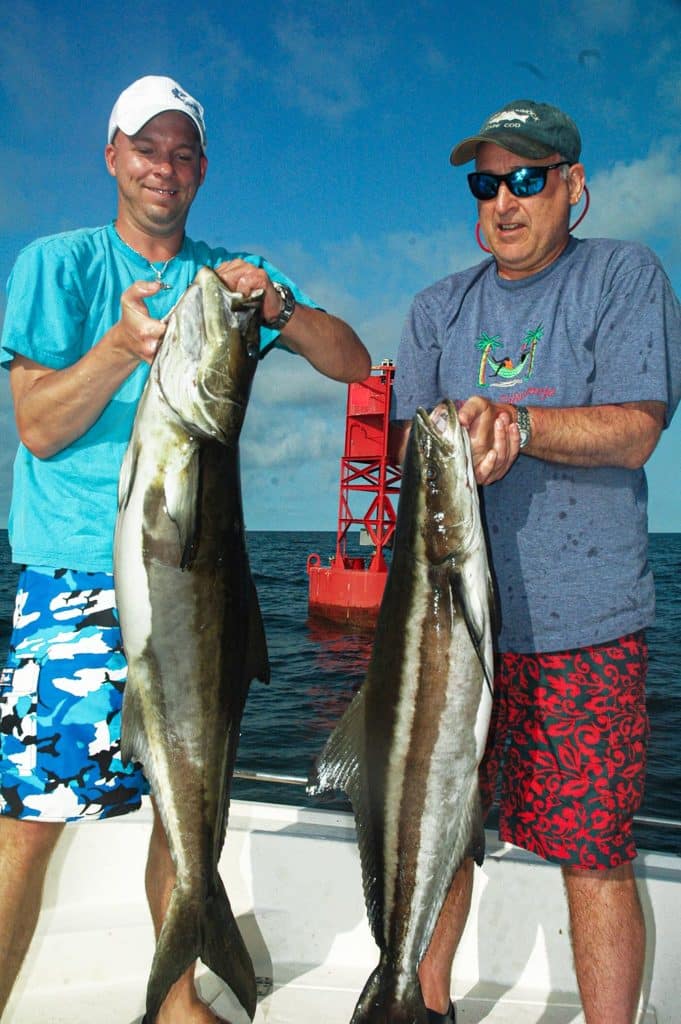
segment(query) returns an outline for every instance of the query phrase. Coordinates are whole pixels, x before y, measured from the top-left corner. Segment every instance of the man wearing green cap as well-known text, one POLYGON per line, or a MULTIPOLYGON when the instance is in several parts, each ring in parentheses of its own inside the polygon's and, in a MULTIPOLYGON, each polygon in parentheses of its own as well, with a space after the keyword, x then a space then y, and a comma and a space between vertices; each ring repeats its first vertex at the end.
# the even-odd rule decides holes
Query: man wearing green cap
MULTIPOLYGON (((478 133, 456 145, 450 159, 455 166, 476 161, 467 181, 478 204, 478 239, 492 258, 442 280, 415 296, 397 356, 393 412, 395 451, 403 450, 413 413, 446 397, 460 401, 459 421, 468 429, 483 502, 498 608, 494 711, 480 777, 482 805, 489 809, 500 777, 499 828, 500 837, 561 866, 568 898, 575 967, 587 1024, 633 1024, 640 994, 645 947, 644 922, 631 864, 636 854, 631 822, 643 796, 648 725, 645 706, 646 647, 644 631, 654 616, 654 586, 648 562, 645 465, 681 396, 681 310, 657 257, 643 245, 600 239, 577 240, 570 235, 570 213, 586 190, 579 131, 571 118, 550 104, 517 99, 488 117, 478 133)), ((449 994, 452 962, 470 907, 474 863, 468 858, 459 869, 419 973, 430 1024, 456 1020, 449 994)))

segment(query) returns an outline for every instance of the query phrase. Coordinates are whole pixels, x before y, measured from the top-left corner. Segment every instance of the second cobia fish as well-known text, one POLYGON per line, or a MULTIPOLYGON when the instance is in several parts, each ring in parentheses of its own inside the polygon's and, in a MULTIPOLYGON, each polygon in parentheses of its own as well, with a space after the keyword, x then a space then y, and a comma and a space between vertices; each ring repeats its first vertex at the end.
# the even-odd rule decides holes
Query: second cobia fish
POLYGON ((251 678, 270 678, 263 625, 246 552, 239 477, 238 440, 258 359, 260 303, 230 292, 212 270, 204 267, 169 315, 167 329, 139 405, 121 475, 114 555, 115 589, 128 668, 123 707, 121 751, 123 759, 141 762, 152 789, 176 871, 176 881, 158 939, 147 988, 145 1024, 152 1024, 172 984, 198 957, 227 983, 252 1018, 256 1008, 256 982, 252 962, 235 921, 218 869, 228 817, 229 793, 243 709, 251 678))
POLYGON ((343 788, 353 802, 368 917, 381 959, 365 986, 352 1017, 352 1024, 427 1024, 427 1014, 416 971, 428 945, 455 872, 467 855, 483 861, 484 833, 478 786, 478 768, 484 749, 490 719, 493 671, 492 622, 493 595, 468 436, 460 426, 454 403, 444 401, 429 415, 419 408, 413 421, 403 469, 392 562, 377 623, 373 651, 365 681, 325 747, 308 789, 314 793, 343 788))

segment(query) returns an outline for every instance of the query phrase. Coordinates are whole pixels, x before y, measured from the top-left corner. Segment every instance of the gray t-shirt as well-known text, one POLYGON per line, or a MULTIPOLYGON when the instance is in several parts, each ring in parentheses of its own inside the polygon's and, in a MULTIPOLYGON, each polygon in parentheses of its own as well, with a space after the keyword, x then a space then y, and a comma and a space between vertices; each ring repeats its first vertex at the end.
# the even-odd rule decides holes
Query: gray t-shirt
MULTIPOLYGON (((408 315, 397 357, 392 419, 411 419, 418 406, 429 408, 445 397, 463 400, 476 393, 493 401, 549 407, 575 407, 648 400, 666 402, 668 424, 681 394, 681 308, 658 258, 643 245, 601 239, 571 240, 562 255, 544 271, 516 282, 499 279, 493 259, 443 279, 417 295, 408 315)), ((654 616, 654 585, 647 557, 647 488, 644 470, 572 467, 521 455, 503 479, 481 490, 499 606, 499 650, 520 652, 565 650, 610 640, 650 624, 654 616)))

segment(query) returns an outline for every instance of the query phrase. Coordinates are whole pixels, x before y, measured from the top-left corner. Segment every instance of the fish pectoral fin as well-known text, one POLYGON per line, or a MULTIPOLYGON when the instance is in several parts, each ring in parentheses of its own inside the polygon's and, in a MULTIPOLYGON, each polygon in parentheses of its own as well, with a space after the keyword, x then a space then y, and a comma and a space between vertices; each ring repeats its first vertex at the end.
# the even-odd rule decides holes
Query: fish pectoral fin
POLYGON ((463 583, 460 573, 454 572, 450 578, 450 584, 454 599, 454 607, 460 608, 464 619, 471 642, 479 660, 489 692, 493 694, 493 670, 486 657, 483 647, 485 632, 485 610, 478 608, 474 608, 471 604, 469 590, 463 583))
POLYGON ((118 507, 121 512, 127 507, 133 487, 137 469, 139 454, 139 444, 135 438, 133 438, 127 448, 121 467, 118 486, 118 507))
POLYGON ((182 465, 166 472, 163 483, 165 505, 168 516, 177 529, 179 545, 181 551, 180 568, 185 569, 191 566, 195 553, 197 538, 201 479, 200 454, 197 448, 182 465))

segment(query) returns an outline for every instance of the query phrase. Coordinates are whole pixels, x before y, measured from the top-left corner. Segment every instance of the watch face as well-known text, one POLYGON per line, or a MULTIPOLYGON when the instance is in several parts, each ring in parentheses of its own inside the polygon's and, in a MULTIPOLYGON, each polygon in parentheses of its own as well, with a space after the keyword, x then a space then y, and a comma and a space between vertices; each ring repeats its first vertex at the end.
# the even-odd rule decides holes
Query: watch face
POLYGON ((530 437, 530 429, 529 414, 526 408, 522 406, 517 406, 517 421, 520 437, 520 449, 524 448, 529 443, 530 437))

